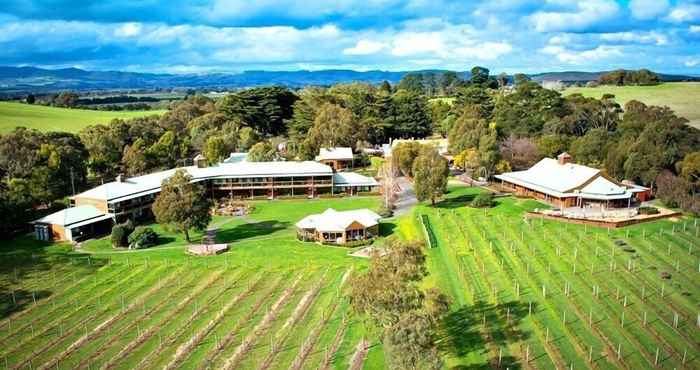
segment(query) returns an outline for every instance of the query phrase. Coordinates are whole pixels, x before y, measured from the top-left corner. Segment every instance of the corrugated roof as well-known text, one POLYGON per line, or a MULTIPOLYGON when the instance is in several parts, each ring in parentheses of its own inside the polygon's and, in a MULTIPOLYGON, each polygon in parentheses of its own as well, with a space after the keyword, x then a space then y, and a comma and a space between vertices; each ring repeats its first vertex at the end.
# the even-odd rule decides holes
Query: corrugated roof
POLYGON ((527 186, 535 187, 558 193, 564 193, 585 183, 590 180, 601 171, 597 169, 572 163, 559 164, 557 160, 550 158, 544 158, 528 170, 511 172, 506 173, 496 176, 497 178, 527 186))
POLYGON ((296 224, 297 227, 305 229, 314 229, 323 232, 341 232, 354 222, 358 222, 366 228, 377 225, 381 217, 374 212, 368 209, 361 209, 346 211, 337 211, 330 208, 320 214, 313 214, 305 217, 296 224))
POLYGON ((112 216, 104 213, 92 205, 83 205, 64 209, 46 216, 34 221, 36 223, 50 224, 64 226, 73 226, 78 223, 82 223, 87 221, 95 222, 100 220, 92 220, 100 218, 105 219, 112 216))
MULTIPOLYGON (((217 179, 251 177, 276 177, 299 176, 329 176, 334 173, 329 166, 312 161, 294 162, 252 162, 222 163, 216 166, 200 168, 193 166, 183 167, 192 177, 194 182, 210 179, 217 179)), ((171 169, 150 174, 126 179, 121 182, 113 181, 76 195, 75 198, 87 198, 111 201, 128 199, 132 197, 158 192, 163 181, 174 174, 177 169, 171 169)))
POLYGON ((496 178, 556 197, 582 197, 602 200, 625 199, 632 196, 632 191, 609 180, 602 175, 600 170, 586 166, 572 163, 560 164, 556 159, 544 158, 528 170, 511 172, 495 176, 496 178))
POLYGON ((372 177, 364 176, 357 173, 349 172, 338 172, 333 175, 334 177, 334 186, 379 186, 378 182, 372 177))
POLYGON ((321 148, 318 155, 314 158, 318 161, 323 160, 352 160, 353 156, 352 149, 348 147, 336 147, 332 148, 321 148))

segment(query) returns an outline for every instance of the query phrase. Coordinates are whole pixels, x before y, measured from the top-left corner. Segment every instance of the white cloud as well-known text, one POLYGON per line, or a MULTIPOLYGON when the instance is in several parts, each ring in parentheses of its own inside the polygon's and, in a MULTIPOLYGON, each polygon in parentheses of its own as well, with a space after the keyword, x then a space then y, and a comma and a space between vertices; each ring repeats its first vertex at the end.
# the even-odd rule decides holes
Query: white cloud
POLYGON ((141 24, 137 23, 129 22, 131 23, 125 23, 117 27, 114 31, 114 35, 117 37, 121 37, 125 38, 137 36, 141 33, 142 29, 141 24))
POLYGON ((602 45, 595 48, 581 51, 570 50, 564 47, 556 45, 548 45, 541 49, 540 52, 549 55, 556 56, 557 59, 562 62, 571 64, 582 65, 593 62, 623 55, 620 47, 614 46, 602 45))
POLYGON ((700 65, 700 59, 692 59, 684 62, 684 65, 687 67, 692 67, 690 68, 700 65))
POLYGON ((365 55, 374 54, 380 51, 386 47, 384 43, 367 40, 359 40, 353 47, 344 49, 342 54, 349 55, 365 55))
POLYGON ((638 19, 646 20, 647 19, 651 19, 663 13, 668 9, 669 5, 669 0, 633 0, 629 2, 629 7, 633 16, 638 19))
POLYGON ((614 0, 589 0, 577 3, 575 8, 570 11, 548 12, 541 11, 532 14, 529 18, 537 31, 542 32, 571 31, 581 31, 602 21, 615 18, 619 11, 619 6, 614 0))
POLYGON ((668 44, 668 39, 665 35, 652 31, 650 32, 628 32, 606 33, 600 34, 600 39, 605 41, 618 42, 623 42, 647 44, 652 44, 660 46, 668 44))
POLYGON ((460 57, 467 58, 473 58, 481 60, 493 60, 503 55, 510 53, 513 49, 511 45, 505 42, 486 42, 471 46, 465 46, 455 49, 455 54, 460 57))
POLYGON ((700 5, 692 4, 681 4, 672 9, 672 10, 666 19, 672 22, 679 23, 695 21, 700 20, 700 5))
POLYGON ((692 33, 700 33, 700 25, 692 25, 689 27, 689 31, 692 33))

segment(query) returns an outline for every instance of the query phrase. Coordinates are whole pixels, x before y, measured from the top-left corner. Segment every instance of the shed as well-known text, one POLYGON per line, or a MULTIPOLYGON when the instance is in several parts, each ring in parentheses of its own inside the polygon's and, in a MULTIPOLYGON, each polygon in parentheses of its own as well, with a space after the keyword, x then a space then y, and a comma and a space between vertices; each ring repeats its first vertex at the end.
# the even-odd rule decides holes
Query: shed
POLYGON ((91 205, 83 205, 64 209, 41 218, 32 222, 35 229, 35 235, 38 240, 50 241, 54 240, 61 241, 77 241, 97 235, 109 232, 113 221, 113 215, 109 213, 104 213, 97 208, 91 205))

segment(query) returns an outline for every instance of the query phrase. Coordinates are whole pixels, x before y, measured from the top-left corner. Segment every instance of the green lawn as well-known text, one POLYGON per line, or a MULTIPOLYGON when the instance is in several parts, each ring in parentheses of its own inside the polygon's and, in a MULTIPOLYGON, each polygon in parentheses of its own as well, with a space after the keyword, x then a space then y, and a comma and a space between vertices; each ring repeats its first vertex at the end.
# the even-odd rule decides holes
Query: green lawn
POLYGON ((59 131, 76 132, 89 125, 101 123, 107 123, 115 118, 120 118, 124 119, 164 113, 164 110, 141 111, 117 111, 119 112, 76 109, 60 108, 11 102, 0 102, 0 133, 8 132, 18 126, 22 126, 35 129, 42 131, 59 131))
POLYGON ((680 116, 687 118, 694 127, 700 128, 700 89, 700 83, 696 82, 675 82, 671 83, 664 83, 654 86, 601 86, 592 88, 582 87, 572 87, 565 90, 564 94, 567 95, 575 93, 580 93, 588 97, 600 98, 605 93, 616 95, 616 101, 622 105, 631 100, 637 100, 649 105, 668 106, 680 116))
POLYGON ((438 286, 453 299, 452 312, 443 324, 441 347, 445 351, 448 368, 490 368, 499 367, 548 369, 553 368, 653 368, 656 362, 660 368, 698 368, 700 361, 697 344, 700 340, 697 323, 700 283, 698 279, 699 226, 695 218, 655 222, 612 231, 551 221, 523 221, 522 212, 544 206, 532 200, 499 197, 497 206, 489 210, 469 208, 465 206, 480 190, 464 187, 453 187, 446 200, 433 207, 419 205, 413 214, 398 222, 398 232, 405 237, 421 237, 419 216, 427 216, 438 241, 436 247, 428 251, 430 275, 426 285, 438 286), (671 279, 660 278, 661 271, 669 272, 671 279), (678 323, 674 323, 674 314, 678 313, 678 323))
MULTIPOLYGON (((348 249, 300 242, 295 239, 294 223, 306 215, 333 207, 340 210, 380 206, 378 197, 345 198, 256 202, 254 212, 243 218, 216 217, 212 222, 221 228, 216 238, 231 245, 229 253, 211 257, 192 257, 185 254, 185 243, 180 235, 154 225, 161 237, 161 244, 151 249, 136 251, 119 251, 111 249, 107 238, 86 242, 81 251, 75 252, 66 244, 50 244, 34 241, 29 236, 3 243, 0 249, 0 360, 19 368, 149 368, 256 368, 264 363, 271 369, 287 369, 294 364, 300 369, 334 368, 345 369, 360 340, 365 337, 373 341, 362 322, 350 315, 344 278, 350 269, 365 269, 366 260, 348 256, 348 249)), ((374 345, 365 359, 365 369, 385 368, 381 346, 374 345)), ((382 224, 383 233, 391 233, 393 223, 382 224)))

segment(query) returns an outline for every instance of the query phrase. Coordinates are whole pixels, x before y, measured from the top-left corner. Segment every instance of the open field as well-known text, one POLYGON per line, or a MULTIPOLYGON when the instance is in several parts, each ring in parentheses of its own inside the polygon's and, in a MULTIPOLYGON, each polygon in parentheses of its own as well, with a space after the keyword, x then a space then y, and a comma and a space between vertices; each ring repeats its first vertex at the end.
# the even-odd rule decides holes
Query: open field
POLYGON ((139 111, 105 111, 74 109, 51 107, 36 105, 31 105, 13 102, 0 102, 0 133, 7 132, 18 126, 22 126, 35 129, 42 131, 56 131, 77 132, 88 125, 100 123, 107 123, 115 118, 120 118, 124 119, 164 113, 164 110, 139 111))
POLYGON ((453 187, 447 199, 434 207, 419 205, 411 216, 398 222, 397 231, 406 238, 424 237, 420 220, 424 215, 435 238, 435 247, 429 250, 429 285, 438 286, 453 299, 452 312, 444 324, 442 345, 447 355, 447 368, 610 369, 616 368, 631 369, 696 369, 700 367, 700 332, 698 328, 700 285, 698 266, 700 247, 700 221, 693 219, 655 222, 612 231, 549 221, 523 221, 522 212, 543 206, 535 201, 501 197, 496 207, 487 210, 464 207, 480 190, 464 187, 453 187), (661 272, 669 273, 670 279, 661 278, 661 272))
POLYGON ((601 86, 593 88, 579 87, 572 87, 565 90, 563 94, 567 95, 575 93, 580 93, 585 96, 598 98, 607 93, 615 95, 616 101, 622 105, 631 100, 637 100, 649 105, 668 106, 680 116, 687 118, 694 127, 700 128, 700 106, 697 101, 700 101, 700 82, 675 82, 673 83, 664 83, 654 86, 601 86))
MULTIPOLYGON (((9 368, 82 369, 174 368, 191 369, 221 368, 298 369, 346 368, 362 338, 372 339, 360 321, 350 315, 345 280, 350 271, 365 268, 367 261, 347 256, 347 249, 322 246, 296 241, 293 224, 304 215, 333 207, 339 210, 378 206, 378 197, 363 197, 350 199, 267 201, 256 203, 256 210, 250 215, 238 218, 216 217, 212 222, 219 226, 218 241, 231 243, 231 252, 201 259, 184 254, 185 243, 179 235, 168 232, 156 225, 163 244, 151 249, 135 251, 113 251, 106 239, 86 242, 78 253, 65 244, 43 244, 26 237, 3 243, 0 259, 0 313, 0 364, 9 368)), ((365 369, 384 368, 381 346, 373 346, 363 360, 365 369)), ((392 224, 384 224, 383 230, 391 230, 392 224)))

